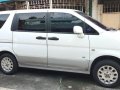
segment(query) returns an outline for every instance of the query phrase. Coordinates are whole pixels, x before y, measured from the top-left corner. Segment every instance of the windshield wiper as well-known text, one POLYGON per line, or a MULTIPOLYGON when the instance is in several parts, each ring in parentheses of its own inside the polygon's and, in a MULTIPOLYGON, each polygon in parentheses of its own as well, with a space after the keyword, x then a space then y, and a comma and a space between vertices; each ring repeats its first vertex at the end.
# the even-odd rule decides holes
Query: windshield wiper
POLYGON ((111 28, 107 28, 107 30, 112 31, 117 31, 117 29, 110 27, 111 28))

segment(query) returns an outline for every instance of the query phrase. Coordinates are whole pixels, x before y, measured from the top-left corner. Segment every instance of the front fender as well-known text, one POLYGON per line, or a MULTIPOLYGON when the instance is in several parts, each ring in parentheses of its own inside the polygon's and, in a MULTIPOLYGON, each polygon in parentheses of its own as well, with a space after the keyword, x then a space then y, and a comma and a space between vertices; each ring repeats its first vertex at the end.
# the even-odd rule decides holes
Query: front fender
POLYGON ((110 56, 118 58, 120 58, 120 50, 105 50, 101 49, 99 50, 91 51, 90 54, 90 58, 89 67, 89 71, 91 67, 93 62, 97 59, 97 58, 106 56, 110 56))

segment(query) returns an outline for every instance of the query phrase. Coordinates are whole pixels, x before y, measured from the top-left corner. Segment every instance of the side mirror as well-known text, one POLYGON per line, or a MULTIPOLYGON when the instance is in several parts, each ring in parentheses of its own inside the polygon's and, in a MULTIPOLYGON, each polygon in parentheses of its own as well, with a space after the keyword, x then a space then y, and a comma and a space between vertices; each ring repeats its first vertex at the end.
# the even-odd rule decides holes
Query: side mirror
POLYGON ((83 28, 80 26, 74 26, 73 30, 75 34, 78 34, 78 37, 83 38, 84 37, 83 28))

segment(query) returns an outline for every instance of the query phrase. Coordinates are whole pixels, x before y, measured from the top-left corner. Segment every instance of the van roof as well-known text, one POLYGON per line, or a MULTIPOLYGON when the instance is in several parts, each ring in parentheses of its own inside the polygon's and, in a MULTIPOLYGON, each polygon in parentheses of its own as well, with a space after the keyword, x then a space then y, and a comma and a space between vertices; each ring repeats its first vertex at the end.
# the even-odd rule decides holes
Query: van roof
POLYGON ((46 10, 45 11, 49 10, 58 11, 78 11, 80 10, 70 9, 26 9, 22 10, 12 10, 4 11, 0 11, 0 14, 5 13, 3 14, 7 13, 18 12, 22 12, 20 13, 24 12, 28 11, 26 12, 36 11, 34 12, 41 10, 42 11, 46 10))

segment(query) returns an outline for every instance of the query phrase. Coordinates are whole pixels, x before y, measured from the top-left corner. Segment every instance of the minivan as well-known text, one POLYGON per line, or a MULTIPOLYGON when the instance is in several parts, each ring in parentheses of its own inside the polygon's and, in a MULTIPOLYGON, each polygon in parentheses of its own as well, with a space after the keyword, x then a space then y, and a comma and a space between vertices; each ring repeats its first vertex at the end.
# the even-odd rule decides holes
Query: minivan
POLYGON ((117 86, 120 82, 120 31, 108 28, 99 22, 88 16, 82 12, 77 10, 67 9, 38 9, 34 10, 30 9, 32 10, 22 10, 4 11, 0 12, 0 68, 3 73, 9 75, 16 73, 18 71, 18 67, 34 68, 41 69, 53 70, 71 72, 88 74, 92 75, 92 76, 96 82, 102 86, 110 88, 110 87, 114 87, 117 86))

